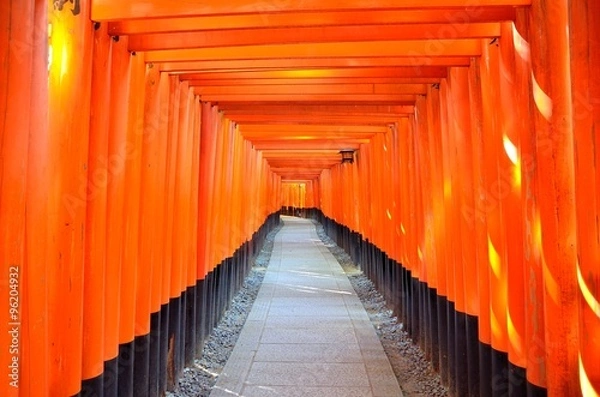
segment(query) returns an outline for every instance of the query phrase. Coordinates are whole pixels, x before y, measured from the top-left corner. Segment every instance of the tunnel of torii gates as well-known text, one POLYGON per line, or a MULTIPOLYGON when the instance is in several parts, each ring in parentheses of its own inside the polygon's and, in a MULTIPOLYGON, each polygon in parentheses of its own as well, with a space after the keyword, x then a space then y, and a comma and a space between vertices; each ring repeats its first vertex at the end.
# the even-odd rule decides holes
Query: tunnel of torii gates
POLYGON ((191 363, 242 281, 268 232, 278 225, 282 212, 316 218, 372 279, 454 396, 598 396, 600 392, 600 245, 599 241, 600 145, 600 2, 595 0, 345 0, 261 1, 73 0, 5 0, 0 2, 0 323, 0 396, 156 396, 173 387, 186 364, 191 363), (341 163, 343 149, 352 161, 341 163))

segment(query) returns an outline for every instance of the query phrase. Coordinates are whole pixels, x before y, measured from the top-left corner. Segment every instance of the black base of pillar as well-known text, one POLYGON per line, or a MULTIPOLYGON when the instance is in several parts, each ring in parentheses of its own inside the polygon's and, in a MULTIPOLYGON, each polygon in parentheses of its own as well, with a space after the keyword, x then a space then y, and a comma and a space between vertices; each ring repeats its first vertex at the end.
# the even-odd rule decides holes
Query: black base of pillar
POLYGON ((509 396, 514 397, 527 397, 527 391, 526 370, 513 364, 509 361, 508 366, 509 395, 509 396))
POLYGON ((160 321, 160 342, 159 380, 159 393, 163 394, 167 387, 167 368, 168 362, 169 340, 169 324, 170 308, 168 304, 164 304, 161 306, 160 321))
POLYGON ((136 337, 134 341, 134 373, 133 388, 135 396, 147 396, 149 388, 149 375, 150 367, 149 369, 150 355, 150 334, 136 337))
POLYGON ((160 318, 161 314, 160 311, 151 314, 150 331, 150 345, 149 364, 148 397, 158 397, 160 391, 159 387, 160 361, 160 318))
POLYGON ((98 376, 87 380, 82 381, 81 391, 78 396, 85 397, 104 397, 104 373, 98 376))
POLYGON ((508 354, 492 348, 491 358, 492 362, 492 397, 503 397, 508 395, 509 389, 508 364, 508 354))
POLYGON ((466 314, 466 331, 467 351, 468 373, 468 380, 469 384, 468 389, 468 395, 471 397, 475 397, 479 396, 480 388, 480 371, 481 369, 479 361, 479 349, 480 341, 479 343, 478 317, 466 314))
POLYGON ((118 397, 132 397, 134 394, 134 372, 135 350, 134 341, 119 345, 118 366, 118 397))
POLYGON ((467 353, 467 323, 466 314, 459 311, 455 311, 454 320, 455 343, 454 348, 455 355, 454 366, 455 388, 456 391, 454 395, 459 396, 468 396, 469 386, 469 365, 467 353))
POLYGON ((115 358, 104 363, 104 397, 118 397, 118 357, 115 358))
POLYGON ((540 387, 529 382, 527 382, 527 396, 530 397, 547 397, 547 389, 545 388, 540 387))

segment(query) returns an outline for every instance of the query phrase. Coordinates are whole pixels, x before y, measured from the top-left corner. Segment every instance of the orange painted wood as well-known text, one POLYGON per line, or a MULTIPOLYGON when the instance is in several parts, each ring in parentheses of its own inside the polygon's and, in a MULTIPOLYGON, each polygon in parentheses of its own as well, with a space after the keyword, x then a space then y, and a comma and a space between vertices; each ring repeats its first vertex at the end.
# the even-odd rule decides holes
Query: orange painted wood
POLYGON ((189 95, 190 91, 187 83, 182 83, 176 80, 175 84, 179 84, 178 95, 174 98, 175 108, 175 127, 177 137, 174 162, 175 171, 174 178, 173 230, 171 280, 170 284, 171 298, 178 298, 182 292, 186 276, 187 255, 186 251, 188 232, 186 222, 188 215, 186 208, 189 201, 188 188, 191 181, 191 166, 189 156, 191 146, 189 129, 190 113, 189 95))
POLYGON ((507 318, 507 284, 506 243, 505 236, 508 231, 504 229, 503 220, 503 201, 506 197, 506 184, 500 177, 500 170, 498 164, 498 159, 505 154, 501 128, 501 115, 497 112, 500 102, 499 80, 500 76, 499 65, 499 47, 493 44, 485 47, 480 69, 481 79, 483 118, 485 136, 482 141, 483 145, 483 193, 480 197, 480 207, 475 209, 486 217, 488 249, 487 267, 489 272, 490 290, 490 312, 491 344, 493 348, 503 352, 508 352, 507 318))
MULTIPOLYGON (((255 89, 269 88, 260 86, 296 86, 296 89, 304 89, 304 86, 311 85, 361 85, 365 84, 370 85, 379 85, 386 86, 391 85, 391 88, 407 89, 408 87, 401 88, 403 84, 411 86, 436 83, 440 80, 436 78, 422 78, 418 77, 412 78, 360 78, 356 77, 352 78, 309 78, 295 79, 291 78, 271 79, 216 79, 218 80, 203 79, 201 78, 189 80, 191 86, 195 86, 202 87, 209 90, 217 88, 234 87, 242 89, 248 89, 241 86, 251 86, 255 89)), ((180 77, 185 80, 188 75, 181 75, 180 77)), ((416 93, 420 93, 424 90, 420 89, 416 93)), ((334 89, 339 89, 339 87, 334 87, 334 89)), ((195 74, 192 76, 199 76, 195 74)))
POLYGON ((49 373, 49 395, 74 395, 80 391, 82 375, 83 317, 84 252, 87 177, 92 58, 92 31, 89 25, 89 7, 83 7, 78 18, 69 13, 50 13, 48 22, 53 26, 50 40, 53 50, 52 62, 48 71, 48 145, 49 155, 47 164, 51 181, 48 193, 48 255, 47 262, 49 278, 46 285, 48 293, 48 334, 50 350, 49 373))
POLYGON ((151 74, 155 78, 150 80, 151 87, 146 87, 148 94, 148 109, 144 122, 147 129, 144 135, 151 146, 156 139, 158 152, 154 160, 156 164, 155 183, 152 189, 155 193, 156 229, 154 233, 154 266, 152 270, 152 288, 150 292, 150 309, 153 314, 160 311, 162 304, 168 302, 168 294, 163 291, 163 275, 167 272, 165 259, 166 253, 166 209, 167 192, 165 188, 167 184, 167 161, 169 145, 169 137, 167 133, 169 113, 170 84, 168 75, 161 72, 158 76, 151 74))
POLYGON ((415 115, 410 115, 408 121, 408 137, 406 142, 407 148, 407 162, 408 198, 407 205, 408 212, 405 226, 407 233, 407 256, 409 266, 412 272, 411 276, 416 279, 422 280, 422 257, 419 255, 420 251, 420 227, 419 220, 420 214, 419 209, 420 205, 419 180, 416 152, 416 136, 415 115))
POLYGON ((226 130, 227 120, 220 114, 218 114, 218 123, 216 126, 215 134, 217 134, 215 148, 216 152, 214 172, 212 176, 214 185, 211 209, 211 218, 210 231, 212 235, 210 240, 211 248, 211 271, 217 266, 222 256, 217 250, 222 247, 223 243, 219 240, 218 227, 218 223, 223 221, 218 218, 220 207, 219 208, 223 188, 221 183, 224 178, 224 164, 223 155, 224 140, 226 139, 227 129, 226 130))
POLYGON ((417 130, 416 134, 417 152, 418 159, 417 163, 421 186, 421 208, 420 219, 421 229, 419 232, 419 242, 422 252, 423 259, 422 264, 424 276, 421 281, 427 281, 429 288, 436 288, 437 284, 437 278, 435 275, 437 272, 437 263, 435 258, 434 247, 435 238, 434 233, 435 229, 434 225, 433 200, 433 174, 430 163, 431 141, 431 135, 432 131, 429 130, 429 117, 427 104, 427 100, 424 96, 418 98, 415 107, 415 118, 417 130))
POLYGON ((500 35, 500 28, 498 23, 472 23, 453 26, 446 23, 440 24, 421 24, 402 25, 398 24, 376 25, 316 27, 306 27, 216 30, 208 30, 197 32, 164 33, 152 34, 141 34, 130 36, 129 47, 130 51, 144 51, 225 47, 298 43, 358 42, 371 41, 420 40, 458 38, 481 38, 496 37, 500 35))
POLYGON ((565 4, 549 6, 549 2, 541 1, 530 8, 530 33, 533 74, 541 89, 551 99, 551 109, 544 108, 539 100, 540 93, 536 92, 535 130, 538 138, 536 158, 541 171, 538 190, 543 253, 544 296, 546 355, 548 394, 553 395, 575 395, 579 394, 578 371, 577 321, 577 277, 576 228, 574 172, 574 156, 572 98, 570 68, 569 43, 567 35, 569 7, 565 4))
POLYGON ((298 135, 310 133, 317 134, 325 133, 332 134, 376 133, 385 133, 390 128, 386 126, 376 126, 356 124, 352 125, 329 125, 325 124, 319 125, 310 125, 288 124, 272 125, 266 124, 264 125, 245 125, 241 127, 241 131, 244 136, 259 135, 257 136, 274 134, 277 135, 298 135))
MULTIPOLYGON (((542 387, 547 387, 547 379, 545 359, 545 333, 543 328, 545 313, 540 306, 544 298, 544 280, 542 258, 542 237, 541 232, 538 187, 540 170, 537 165, 536 154, 538 142, 536 135, 529 132, 535 130, 533 120, 537 111, 527 92, 519 95, 520 100, 526 100, 523 112, 527 113, 526 123, 520 139, 522 159, 521 165, 523 204, 523 237, 524 265, 528 270, 525 274, 525 281, 527 290, 524 301, 527 318, 525 326, 525 342, 527 349, 527 380, 533 384, 542 387)), ((527 86, 529 92, 531 85, 531 59, 517 54, 516 58, 517 84, 527 86)), ((521 12, 517 22, 517 32, 524 40, 528 40, 528 14, 521 12)))
MULTIPOLYGON (((174 3, 163 0, 156 0, 143 2, 139 0, 124 4, 118 2, 114 0, 94 0, 92 4, 92 19, 100 21, 139 18, 141 13, 155 18, 160 17, 207 15, 228 15, 255 13, 272 13, 285 12, 291 9, 304 12, 319 11, 386 9, 408 10, 418 8, 427 10, 445 8, 463 8, 465 5, 464 1, 429 0, 425 1, 414 0, 406 1, 401 4, 392 0, 381 1, 375 4, 367 4, 358 0, 347 1, 343 4, 332 1, 324 1, 310 0, 299 4, 286 2, 275 4, 265 4, 247 0, 235 0, 226 4, 213 1, 200 4, 194 3, 174 3)), ((487 0, 477 4, 483 6, 526 6, 531 4, 530 0, 487 0)), ((466 13, 477 13, 477 9, 466 13)))
POLYGON ((198 269, 199 275, 202 279, 212 268, 210 266, 210 256, 211 250, 208 244, 210 239, 209 227, 211 222, 210 213, 213 191, 214 193, 214 179, 213 179, 216 155, 216 141, 217 131, 215 130, 216 122, 216 108, 207 103, 202 103, 202 118, 200 140, 199 200, 198 217, 198 269))
MULTIPOLYGON (((515 11, 513 7, 497 6, 499 7, 480 7, 472 9, 452 9, 446 8, 433 10, 415 9, 400 10, 396 9, 375 9, 304 12, 300 13, 288 10, 276 13, 252 13, 232 15, 201 15, 190 17, 164 18, 126 19, 109 23, 109 34, 114 35, 129 35, 148 33, 165 33, 208 30, 314 26, 334 26, 353 25, 357 26, 377 24, 384 25, 398 23, 407 24, 426 23, 442 23, 457 24, 460 28, 465 22, 476 23, 515 20, 515 11)), ((447 34, 452 32, 446 28, 447 34)))
POLYGON ((235 198, 238 204, 232 207, 230 212, 231 220, 230 224, 233 226, 230 230, 230 247, 233 252, 243 243, 242 228, 243 219, 241 217, 241 210, 244 205, 242 193, 243 173, 243 159, 242 155, 243 151, 243 142, 244 140, 236 127, 233 133, 233 146, 232 159, 233 165, 231 181, 231 193, 235 198))
POLYGON ((257 114, 255 115, 226 115, 230 120, 245 127, 253 125, 263 125, 268 123, 272 125, 291 124, 296 123, 306 125, 320 125, 325 124, 343 126, 361 124, 368 124, 374 126, 379 126, 393 124, 400 116, 388 115, 386 116, 377 114, 373 115, 349 115, 345 116, 339 115, 278 115, 263 115, 257 114))
MULTIPOLYGON (((408 270, 412 270, 408 254, 409 250, 408 232, 408 228, 410 220, 410 197, 409 158, 408 153, 409 145, 407 144, 410 134, 409 119, 403 119, 398 121, 397 132, 398 158, 398 163, 403 164, 400 168, 399 176, 402 187, 399 191, 398 204, 399 202, 399 222, 397 226, 399 233, 399 256, 398 261, 404 265, 408 270)), ((370 200, 369 194, 364 200, 370 200)))
POLYGON ((183 256, 181 289, 183 293, 188 287, 196 286, 197 276, 197 267, 195 261, 196 255, 195 248, 196 240, 194 222, 195 218, 194 214, 194 208, 197 208, 197 195, 194 191, 197 184, 198 177, 196 173, 198 157, 196 153, 199 149, 198 132, 196 120, 199 115, 199 109, 197 108, 198 98, 189 90, 186 97, 186 103, 188 116, 187 127, 185 169, 183 182, 184 186, 183 195, 184 199, 181 204, 183 211, 183 228, 187 233, 183 242, 183 256))
POLYGON ((175 265, 173 247, 174 240, 175 204, 177 159, 179 132, 180 89, 181 89, 179 80, 175 77, 171 76, 169 79, 169 96, 167 126, 166 131, 168 136, 167 153, 165 192, 166 198, 164 204, 165 233, 164 236, 165 241, 163 274, 162 279, 162 304, 168 304, 172 298, 179 296, 177 289, 177 285, 173 285, 172 281, 175 265))
POLYGON ((254 85, 228 86, 199 86, 194 89, 198 95, 207 96, 232 95, 252 95, 259 91, 261 95, 287 95, 294 94, 298 96, 311 94, 330 95, 344 95, 349 94, 358 96, 370 94, 377 95, 408 95, 419 94, 424 95, 426 91, 425 85, 421 84, 305 84, 300 87, 285 85, 268 85, 258 86, 254 85))
MULTIPOLYGON (((119 308, 119 342, 123 344, 132 342, 135 336, 148 333, 150 328, 149 319, 139 324, 136 320, 136 288, 147 294, 149 285, 145 283, 138 286, 138 277, 141 278, 146 265, 139 262, 139 245, 140 195, 142 159, 143 113, 144 106, 145 72, 144 58, 140 55, 133 56, 127 53, 130 58, 129 63, 129 97, 127 103, 127 131, 124 144, 124 182, 126 191, 124 201, 124 205, 122 224, 123 230, 123 245, 120 284, 121 288, 119 308)), ((139 317, 149 317, 149 311, 139 317)), ((143 305, 144 309, 148 310, 149 306, 143 305)))
POLYGON ((527 366, 527 348, 525 344, 526 311, 523 304, 526 292, 524 265, 523 234, 523 228, 522 215, 523 211, 521 167, 522 160, 520 140, 524 130, 529 131, 527 123, 528 114, 521 111, 528 106, 528 100, 523 98, 519 102, 516 96, 519 91, 528 88, 523 85, 517 87, 515 58, 516 54, 512 32, 513 23, 502 24, 502 36, 500 40, 500 58, 502 69, 499 82, 502 107, 502 138, 504 146, 504 153, 499 159, 499 175, 505 197, 502 201, 503 224, 505 228, 507 269, 508 274, 507 297, 508 304, 507 323, 507 330, 509 338, 508 352, 510 362, 522 368, 527 366))
POLYGON ((485 196, 477 193, 485 191, 483 182, 485 177, 483 144, 486 136, 483 119, 482 95, 486 94, 482 92, 481 81, 481 65, 482 59, 474 59, 469 69, 469 92, 471 111, 472 146, 473 174, 473 182, 474 196, 473 207, 461 209, 461 215, 472 225, 472 232, 470 238, 474 247, 477 266, 479 309, 478 314, 478 327, 479 341, 491 346, 490 288, 489 273, 489 260, 487 222, 486 213, 481 209, 485 204, 485 196))
MULTIPOLYGON (((10 80, 18 90, 5 96, 3 83, 0 83, 0 123, 6 129, 0 128, 0 157, 4 158, 0 178, 0 219, 6 219, 4 212, 6 201, 10 202, 9 207, 20 200, 20 183, 8 188, 5 171, 14 172, 14 166, 22 161, 20 149, 25 139, 11 139, 16 131, 25 132, 29 123, 28 140, 27 177, 20 180, 27 183, 26 223, 25 228, 25 265, 22 269, 20 291, 21 314, 20 357, 19 391, 22 395, 43 396, 49 388, 49 356, 47 296, 48 269, 46 265, 48 241, 47 237, 48 195, 51 177, 48 171, 48 107, 47 24, 48 7, 45 1, 38 0, 21 4, 30 7, 34 3, 35 11, 26 10, 8 13, 0 10, 1 15, 27 19, 12 25, 20 28, 11 30, 12 45, 0 47, 14 49, 21 33, 32 34, 26 53, 16 52, 24 63, 16 69, 13 56, 5 65, 3 72, 11 75, 10 80), (8 155, 4 154, 4 136, 16 143, 17 149, 8 155), (31 87, 20 79, 27 76, 25 66, 31 57, 31 87), (19 107, 25 97, 31 98, 30 107, 19 107), (17 107, 18 111, 4 103, 3 98, 9 98, 9 103, 17 107), (4 192, 8 192, 10 198, 5 200, 4 192)), ((11 244, 12 248, 5 248, 5 232, 0 224, 0 251, 12 256, 20 249, 19 244, 11 244)), ((8 372, 4 383, 0 388, 0 394, 13 396, 16 388, 5 389, 11 379, 8 372)), ((9 225, 10 240, 15 241, 21 234, 18 224, 9 225)), ((3 275, 0 282, 4 283, 5 265, 20 264, 3 256, 0 260, 3 275)), ((20 220, 21 210, 12 208, 8 219, 20 220)), ((4 344, 4 338, 0 342, 11 355, 12 337, 9 344, 4 344)), ((0 43, 5 43, 4 38, 0 33, 0 43)), ((7 20, 0 17, 0 26, 7 20)), ((0 49, 0 59, 6 59, 0 49)), ((17 5, 12 4, 13 10, 17 10, 17 5)), ((6 149, 10 150, 11 142, 6 149)))
POLYGON ((89 156, 86 195, 87 204, 86 213, 85 262, 84 276, 83 347, 82 354, 83 358, 82 379, 90 379, 100 375, 104 370, 105 346, 104 347, 105 279, 107 231, 107 189, 109 175, 105 160, 108 155, 109 127, 110 93, 110 80, 112 41, 107 35, 105 27, 94 33, 94 45, 91 89, 94 94, 91 98, 89 156))
POLYGON ((431 236, 434 247, 431 253, 433 262, 435 269, 432 269, 428 279, 433 287, 435 287, 438 295, 443 296, 447 296, 447 289, 446 274, 448 270, 447 261, 448 255, 445 235, 446 227, 446 210, 444 204, 444 182, 443 161, 441 141, 440 106, 439 89, 431 87, 428 89, 427 102, 427 112, 428 122, 427 126, 429 133, 429 160, 431 172, 431 190, 432 200, 431 207, 433 222, 431 236))
POLYGON ((237 114, 251 114, 255 113, 264 114, 278 114, 307 115, 339 115, 354 114, 358 115, 363 114, 387 114, 399 116, 407 114, 411 114, 414 110, 414 106, 380 106, 358 105, 332 105, 328 106, 324 105, 297 105, 273 104, 269 105, 241 104, 237 105, 231 104, 227 106, 220 106, 220 108, 228 117, 237 114))
MULTIPOLYGON (((170 80, 167 74, 161 72, 154 85, 158 85, 158 105, 158 109, 149 110, 146 120, 149 135, 153 130, 158 142, 159 152, 156 159, 158 171, 156 175, 156 218, 158 227, 156 231, 155 262, 157 266, 152 274, 151 307, 152 313, 158 312, 163 304, 168 303, 168 294, 164 285, 163 276, 167 274, 166 248, 167 232, 166 204, 168 195, 166 189, 168 179, 167 166, 170 138, 167 132, 170 107, 170 80), (153 110, 157 111, 155 115, 153 110)), ((152 97, 153 89, 148 87, 150 102, 152 97)))
POLYGON ((199 203, 200 192, 199 187, 200 163, 200 140, 202 116, 202 105, 198 97, 193 97, 192 109, 193 115, 193 123, 190 125, 192 138, 191 149, 191 173, 190 186, 189 215, 188 222, 190 230, 190 235, 188 240, 189 248, 187 280, 187 287, 192 287, 196 286, 198 280, 202 280, 204 276, 203 269, 199 268, 198 251, 198 237, 199 227, 198 223, 199 203))
MULTIPOLYGON (((475 202, 475 196, 473 172, 472 138, 470 93, 469 89, 469 70, 465 68, 452 68, 450 73, 452 86, 452 91, 456 124, 455 142, 458 155, 456 159, 459 172, 458 208, 461 254, 458 261, 462 267, 462 285, 457 281, 457 292, 461 290, 465 291, 464 298, 464 308, 456 308, 470 315, 475 316, 479 314, 478 271, 475 252, 472 248, 472 241, 470 237, 473 233, 474 227, 472 220, 464 216, 462 212, 463 208, 474 208, 475 202)), ((517 215, 515 220, 519 220, 517 215)))
MULTIPOLYGON (((126 44, 124 40, 112 44, 112 61, 110 95, 108 153, 106 164, 108 170, 107 203, 107 225, 121 225, 123 220, 125 189, 125 172, 128 113, 127 112, 127 104, 129 96, 129 54, 126 49, 126 44)), ((117 357, 119 344, 121 272, 123 245, 123 227, 110 228, 107 226, 106 257, 105 279, 112 281, 105 284, 105 322, 104 326, 105 344, 105 361, 111 360, 117 357)))
POLYGON ((586 1, 578 1, 573 3, 569 14, 572 100, 573 110, 573 127, 575 143, 575 177, 576 189, 578 272, 579 328, 579 382, 583 395, 600 395, 600 315, 597 304, 600 300, 600 271, 597 266, 600 258, 599 232, 594 221, 598 216, 598 201, 600 197, 600 181, 598 177, 598 155, 597 148, 600 143, 594 132, 600 129, 600 86, 594 74, 600 64, 600 44, 598 40, 598 27, 600 11, 599 4, 586 1))
MULTIPOLYGON (((430 77, 439 78, 445 77, 447 73, 447 69, 442 66, 434 66, 412 62, 409 66, 376 67, 358 67, 336 68, 309 68, 303 69, 295 68, 291 70, 251 70, 249 71, 241 70, 230 72, 220 72, 182 73, 181 78, 185 80, 197 80, 240 79, 278 79, 282 78, 305 79, 309 82, 313 79, 318 78, 426 78, 430 77)), ((146 55, 150 57, 151 53, 146 55)))
MULTIPOLYGON (((391 185, 391 207, 390 211, 391 215, 391 224, 389 232, 392 243, 391 250, 389 254, 391 259, 396 260, 400 266, 399 250, 400 246, 399 241, 401 231, 399 226, 401 217, 399 197, 401 187, 400 180, 400 165, 397 160, 399 155, 398 140, 398 130, 397 123, 394 123, 391 128, 390 135, 390 154, 393 160, 391 164, 391 177, 390 181, 391 185)), ((359 208, 357 208, 358 225, 359 229, 362 227, 362 219, 359 208)), ((357 169, 355 178, 359 182, 360 175, 357 169)), ((356 196, 360 197, 357 181, 357 187, 356 196)), ((359 201, 358 205, 362 205, 359 201)))
MULTIPOLYGON (((32 289, 39 285, 38 278, 46 272, 44 245, 30 247, 25 230, 34 224, 26 219, 26 209, 29 200, 45 196, 44 185, 28 187, 29 174, 37 183, 39 176, 27 169, 32 165, 37 173, 44 170, 37 163, 29 164, 28 153, 43 153, 42 142, 34 142, 38 135, 29 125, 38 119, 45 120, 45 108, 48 95, 46 85, 39 85, 39 63, 34 61, 40 55, 30 43, 37 42, 33 33, 44 35, 45 30, 36 25, 36 5, 34 1, 26 1, 18 4, 10 3, 0 5, 0 61, 4 66, 0 74, 0 178, 0 278, 2 303, 0 344, 4 347, 0 353, 0 361, 6 373, 0 388, 0 393, 7 396, 19 396, 19 389, 40 392, 40 386, 48 386, 48 335, 43 335, 36 344, 36 335, 30 334, 25 326, 37 326, 42 332, 47 332, 46 315, 45 310, 40 313, 38 307, 47 303, 45 293, 32 289), (24 366, 32 358, 30 347, 40 347, 40 364, 33 362, 30 368, 24 366), (22 375, 32 371, 41 370, 39 385, 22 375), (26 268, 27 260, 44 260, 29 275, 26 268), (41 314, 36 324, 34 319, 25 317, 31 307, 32 314, 41 314), (32 109, 37 94, 44 108, 32 109), (32 76, 36 76, 35 82, 30 81, 32 76)), ((32 208, 36 214, 46 209, 38 204, 32 208)), ((46 227, 45 218, 41 218, 41 226, 46 227)))
MULTIPOLYGON (((150 332, 150 314, 158 312, 160 308, 159 299, 152 299, 153 289, 159 289, 160 278, 156 276, 162 273, 160 254, 164 255, 161 249, 162 240, 159 239, 162 217, 162 206, 159 206, 160 198, 164 193, 161 184, 156 182, 162 179, 160 169, 162 153, 161 141, 158 126, 159 122, 161 101, 160 93, 160 71, 156 68, 148 68, 145 74, 145 98, 143 120, 142 142, 140 150, 141 161, 139 217, 139 253, 135 299, 135 336, 145 335, 150 332)), ((154 293, 155 298, 159 295, 154 293)))
POLYGON ((284 44, 188 49, 149 51, 147 55, 147 62, 211 60, 257 59, 318 57, 338 57, 353 56, 368 57, 409 56, 415 60, 414 66, 426 66, 428 58, 434 56, 448 56, 452 57, 461 56, 477 56, 481 54, 480 42, 476 39, 467 39, 455 40, 446 39, 442 40, 413 40, 391 41, 376 41, 361 43, 336 43, 284 44))
POLYGON ((447 250, 447 260, 446 283, 447 297, 450 302, 456 302, 456 274, 454 270, 454 262, 456 259, 456 252, 452 249, 458 243, 456 240, 457 235, 456 226, 457 213, 455 205, 455 197, 456 193, 453 181, 453 174, 455 171, 455 166, 453 163, 451 153, 452 148, 451 125, 453 121, 449 111, 450 106, 448 102, 449 98, 448 91, 448 84, 447 80, 442 80, 439 87, 440 110, 441 144, 444 194, 445 220, 446 229, 449 237, 446 242, 447 250))
POLYGON ((322 139, 316 139, 308 141, 290 141, 282 143, 282 142, 278 140, 254 142, 253 147, 258 150, 288 149, 295 150, 329 149, 336 149, 340 150, 345 149, 358 149, 359 145, 363 143, 369 143, 370 139, 346 139, 342 141, 322 139))
POLYGON ((351 55, 343 58, 317 57, 310 56, 292 59, 286 58, 235 60, 222 60, 218 59, 212 60, 196 60, 173 62, 161 62, 156 64, 162 71, 179 73, 214 72, 227 72, 232 73, 238 71, 262 71, 271 70, 276 71, 306 69, 356 68, 397 67, 404 67, 417 65, 434 67, 439 66, 467 66, 469 62, 469 57, 435 57, 427 59, 426 63, 408 56, 397 56, 381 58, 369 57, 356 57, 351 55))
POLYGON ((351 94, 293 94, 253 94, 241 95, 213 94, 201 95, 202 101, 235 103, 252 101, 263 102, 277 102, 293 100, 299 102, 318 102, 353 103, 358 102, 382 104, 386 104, 409 105, 414 103, 415 95, 409 95, 361 94, 357 95, 351 94))
POLYGON ((444 296, 445 292, 445 277, 446 268, 444 263, 446 256, 444 252, 445 240, 442 236, 445 228, 443 206, 444 195, 443 186, 443 173, 441 169, 440 142, 440 125, 439 92, 438 88, 428 87, 426 106, 427 116, 427 128, 428 150, 423 160, 429 168, 429 192, 430 196, 429 211, 429 218, 425 218, 428 223, 426 239, 429 264, 427 278, 429 287, 436 289, 438 294, 444 296))

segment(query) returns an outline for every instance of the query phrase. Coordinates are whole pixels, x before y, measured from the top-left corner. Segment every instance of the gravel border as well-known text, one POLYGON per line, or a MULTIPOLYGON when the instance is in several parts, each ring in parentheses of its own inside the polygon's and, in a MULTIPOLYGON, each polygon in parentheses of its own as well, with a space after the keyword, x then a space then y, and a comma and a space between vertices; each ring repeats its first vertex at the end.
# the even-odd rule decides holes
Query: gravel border
MULTIPOLYGON (((447 390, 441 383, 439 375, 434 371, 421 350, 403 330, 403 326, 385 305, 385 301, 373 284, 356 265, 345 251, 339 247, 325 234, 322 225, 314 221, 315 226, 319 237, 341 265, 367 312, 384 348, 405 397, 444 397, 448 395, 447 390)), ((259 254, 254 260, 253 266, 241 289, 236 295, 229 310, 224 314, 223 318, 206 341, 200 358, 195 360, 194 366, 185 369, 178 383, 178 389, 175 393, 167 392, 166 397, 208 397, 232 351, 260 288, 271 256, 275 236, 282 226, 282 224, 269 233, 259 254)))

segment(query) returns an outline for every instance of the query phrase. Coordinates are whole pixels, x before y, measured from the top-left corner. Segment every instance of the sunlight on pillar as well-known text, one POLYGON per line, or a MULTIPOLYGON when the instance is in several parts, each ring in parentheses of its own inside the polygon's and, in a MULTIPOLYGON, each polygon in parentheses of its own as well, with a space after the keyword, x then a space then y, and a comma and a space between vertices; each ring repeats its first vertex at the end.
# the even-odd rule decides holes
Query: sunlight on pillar
POLYGON ((501 264, 501 260, 499 254, 496 249, 492 241, 490 236, 488 234, 488 253, 490 265, 494 274, 497 279, 499 279, 501 270, 500 268, 501 264))
POLYGON ((577 278, 579 287, 583 297, 595 315, 600 319, 600 303, 593 294, 585 281, 581 271, 579 261, 577 264, 577 278))
POLYGON ((583 397, 600 397, 600 394, 595 389, 590 380, 588 376, 581 357, 581 352, 579 355, 579 376, 581 391, 583 397))
POLYGON ((523 352, 523 338, 521 334, 517 330, 511 317, 510 311, 507 307, 507 326, 509 339, 509 343, 513 346, 515 351, 519 352, 521 356, 523 352))
POLYGON ((514 185, 518 187, 521 186, 521 166, 517 147, 514 144, 506 134, 503 135, 503 144, 506 155, 514 166, 512 173, 512 181, 514 185))
POLYGON ((52 29, 52 24, 48 23, 48 50, 48 71, 50 71, 53 59, 53 48, 51 43, 52 29))
POLYGON ((503 334, 503 330, 501 325, 494 311, 492 306, 490 304, 490 322, 492 335, 494 336, 493 340, 496 339, 502 339, 503 334))
POLYGON ((516 51, 522 60, 529 62, 530 60, 530 46, 528 42, 521 36, 516 27, 514 23, 512 23, 513 37, 513 43, 516 51))
POLYGON ((535 78, 535 76, 532 71, 533 96, 536 106, 544 118, 550 122, 553 111, 553 104, 551 99, 542 89, 535 78))
POLYGON ((445 179, 444 182, 444 197, 447 198, 451 197, 452 189, 451 179, 445 179))
POLYGON ((508 157, 513 164, 513 165, 517 165, 518 161, 519 161, 518 154, 518 150, 509 137, 505 134, 503 137, 503 141, 504 149, 508 157))
POLYGON ((58 17, 50 15, 53 20, 48 23, 48 71, 50 76, 55 75, 59 86, 62 82, 64 77, 68 72, 69 58, 70 58, 69 47, 70 44, 65 25, 58 17))

